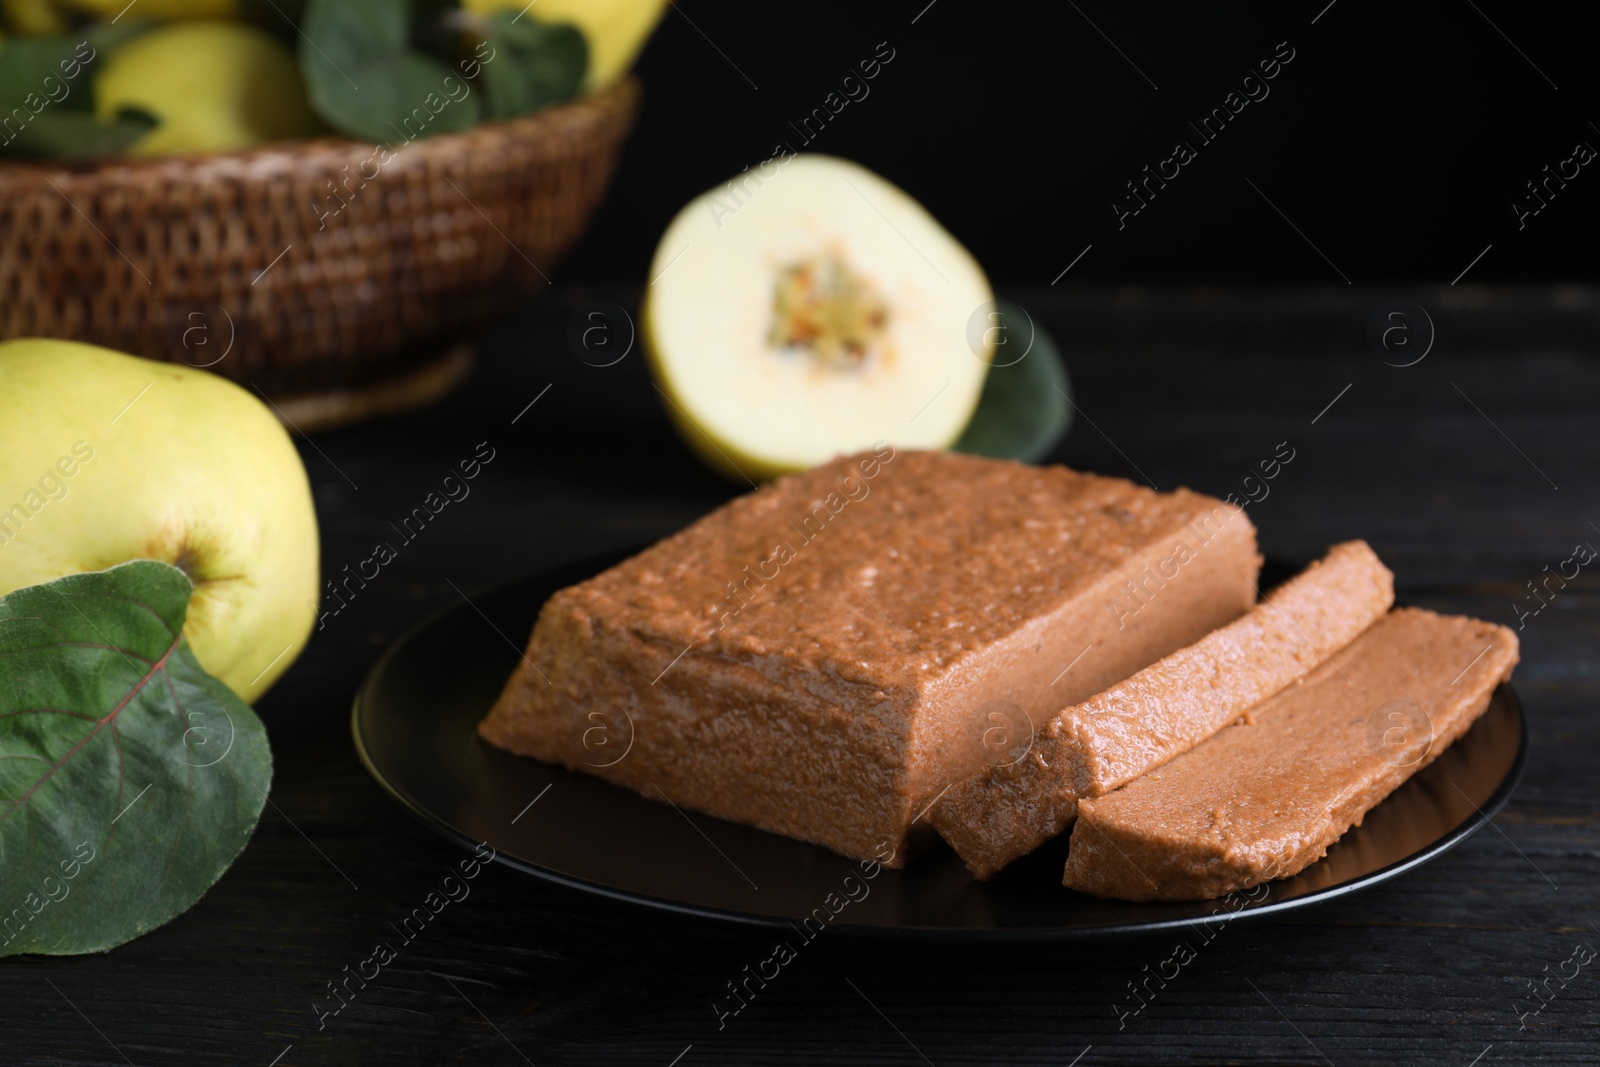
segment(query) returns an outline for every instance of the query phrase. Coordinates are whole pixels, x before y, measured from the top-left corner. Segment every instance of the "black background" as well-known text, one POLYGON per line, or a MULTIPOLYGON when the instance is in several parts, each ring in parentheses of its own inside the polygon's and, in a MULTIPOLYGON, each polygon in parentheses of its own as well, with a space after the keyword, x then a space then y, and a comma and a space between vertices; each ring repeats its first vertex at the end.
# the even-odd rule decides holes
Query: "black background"
POLYGON ((1089 244, 1068 282, 1322 282, 1450 282, 1487 246, 1494 245, 1463 282, 1593 278, 1600 177, 1588 166, 1520 231, 1511 204, 1524 184, 1568 156, 1579 139, 1600 148, 1594 51, 1600 12, 1590 5, 1515 5, 1499 0, 1400 5, 1351 0, 1216 5, 978 4, 964 0, 908 0, 868 5, 830 0, 797 6, 694 0, 668 12, 636 68, 646 90, 643 111, 610 195, 589 236, 556 279, 639 282, 666 222, 692 197, 771 156, 776 143, 853 158, 915 195, 967 246, 999 284, 1049 283, 1089 244), (1296 56, 1213 143, 1203 147, 1185 125, 1209 111, 1283 40, 1296 56), (1146 164, 1155 167, 1180 136, 1194 143, 1200 155, 1120 232, 1110 203, 1146 164), (806 146, 792 129, 885 40, 896 58, 806 146), (1331 266, 1266 202, 1264 193, 1337 268, 1331 266))

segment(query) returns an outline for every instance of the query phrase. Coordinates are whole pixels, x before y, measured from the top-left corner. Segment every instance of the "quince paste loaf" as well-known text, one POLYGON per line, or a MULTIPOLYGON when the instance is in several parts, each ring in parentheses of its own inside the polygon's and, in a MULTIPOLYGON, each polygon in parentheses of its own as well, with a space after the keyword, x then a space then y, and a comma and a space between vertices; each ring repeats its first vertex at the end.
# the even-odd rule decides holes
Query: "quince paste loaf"
POLYGON ((888 846, 900 864, 912 826, 940 792, 991 757, 994 709, 1004 709, 1020 732, 1242 615, 1255 603, 1259 565, 1254 528, 1240 509, 1185 489, 1163 494, 1122 479, 943 452, 901 452, 882 447, 773 481, 595 577, 558 592, 543 606, 525 654, 479 733, 509 751, 599 775, 655 799, 823 845, 855 858, 877 858, 888 846))

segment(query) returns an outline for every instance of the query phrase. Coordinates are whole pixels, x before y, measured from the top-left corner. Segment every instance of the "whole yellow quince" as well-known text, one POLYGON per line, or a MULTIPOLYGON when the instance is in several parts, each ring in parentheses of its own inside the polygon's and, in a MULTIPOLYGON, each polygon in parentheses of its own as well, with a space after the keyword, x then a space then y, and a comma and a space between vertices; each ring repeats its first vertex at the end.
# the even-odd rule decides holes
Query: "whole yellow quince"
POLYGON ((666 9, 668 0, 538 0, 531 6, 523 0, 462 0, 462 7, 468 11, 484 15, 503 10, 523 10, 545 22, 566 22, 577 25, 589 44, 589 64, 583 88, 591 93, 611 85, 626 73, 666 9))
POLYGON ((320 583, 318 530, 309 481, 294 444, 272 411, 252 393, 206 370, 145 360, 78 342, 20 338, 0 344, 0 595, 82 571, 101 570, 132 559, 156 559, 181 568, 195 585, 184 629, 200 665, 252 704, 294 660, 312 631, 320 583))
POLYGON ((325 130, 310 108, 295 57, 280 41, 260 29, 228 22, 203 20, 173 23, 140 35, 107 55, 95 88, 95 112, 106 120, 124 108, 136 108, 156 116, 161 123, 129 148, 129 154, 145 156, 227 150, 317 134, 325 130))

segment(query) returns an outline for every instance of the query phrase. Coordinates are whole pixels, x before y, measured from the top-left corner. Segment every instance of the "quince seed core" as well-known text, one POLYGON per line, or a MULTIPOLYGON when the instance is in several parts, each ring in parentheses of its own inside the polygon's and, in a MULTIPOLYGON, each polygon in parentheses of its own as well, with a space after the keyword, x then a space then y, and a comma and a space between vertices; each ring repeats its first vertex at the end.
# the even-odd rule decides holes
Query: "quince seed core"
POLYGON ((800 349, 824 369, 849 370, 860 367, 879 348, 888 322, 888 306, 869 281, 851 270, 837 252, 829 252, 788 263, 778 273, 774 286, 773 321, 768 342, 777 349, 800 349))

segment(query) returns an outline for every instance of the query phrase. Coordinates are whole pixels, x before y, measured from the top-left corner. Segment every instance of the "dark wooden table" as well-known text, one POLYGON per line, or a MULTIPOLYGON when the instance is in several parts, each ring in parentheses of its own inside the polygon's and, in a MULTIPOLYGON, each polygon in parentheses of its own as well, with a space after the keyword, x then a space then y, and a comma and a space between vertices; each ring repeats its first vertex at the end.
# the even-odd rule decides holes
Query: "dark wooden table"
MULTIPOLYGON (((0 1063, 73 1065, 442 1063, 769 1064, 1394 1064, 1600 1063, 1600 960, 1570 971, 1600 941, 1599 590, 1594 564, 1524 624, 1517 684, 1530 720, 1532 745, 1523 786, 1495 823, 1440 860, 1380 888, 1270 924, 1227 927, 1136 1017, 1126 984, 1171 954, 1174 937, 1082 947, 959 951, 820 938, 722 1029, 711 1006, 726 981, 771 952, 763 936, 664 916, 550 887, 498 866, 485 872, 339 1014, 320 1021, 316 1007, 462 855, 401 812, 360 767, 347 726, 352 693, 383 647, 429 611, 526 570, 669 533, 741 490, 700 468, 670 432, 637 351, 604 370, 579 362, 564 339, 573 308, 601 296, 634 308, 638 293, 559 290, 488 332, 478 373, 460 393, 428 411, 301 442, 321 515, 325 572, 353 565, 481 441, 497 456, 481 476, 324 628, 261 706, 278 762, 271 803, 241 860, 189 914, 106 956, 0 962, 0 1063), (1540 1000, 1528 986, 1565 971, 1540 1000)), ((1353 290, 1291 292, 1012 290, 1064 346, 1083 413, 1054 456, 1075 466, 1225 494, 1285 440, 1297 454, 1251 511, 1268 556, 1304 560, 1340 538, 1366 537, 1395 569, 1404 601, 1514 624, 1526 585, 1600 537, 1600 316, 1586 291, 1353 290), (1405 369, 1383 365, 1363 339, 1371 312, 1396 297, 1427 306, 1439 336, 1426 360, 1405 369)))

